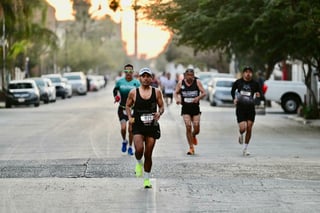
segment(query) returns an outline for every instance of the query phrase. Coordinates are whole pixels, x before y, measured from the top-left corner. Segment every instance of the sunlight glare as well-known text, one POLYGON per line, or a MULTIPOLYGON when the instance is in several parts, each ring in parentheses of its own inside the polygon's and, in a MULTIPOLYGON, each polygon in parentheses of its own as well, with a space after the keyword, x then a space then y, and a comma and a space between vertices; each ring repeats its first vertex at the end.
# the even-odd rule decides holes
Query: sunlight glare
MULTIPOLYGON (((120 5, 121 9, 115 12, 110 9, 108 3, 110 2, 106 0, 91 0, 91 6, 88 12, 96 19, 100 19, 106 16, 106 15, 110 16, 113 21, 121 24, 121 35, 126 51, 128 55, 134 55, 134 12, 132 8, 132 4, 134 3, 134 0, 121 0, 120 5)), ((167 45, 171 38, 171 34, 168 30, 164 30, 162 26, 155 26, 155 24, 147 20, 141 20, 141 18, 138 22, 137 27, 138 28, 137 51, 138 58, 143 58, 147 59, 154 58, 164 51, 164 49, 167 45)), ((71 0, 47 0, 48 3, 53 6, 56 10, 56 16, 57 20, 61 21, 66 20, 74 20, 72 13, 72 4, 71 0)), ((137 0, 138 4, 145 4, 149 1, 145 0, 137 0)))

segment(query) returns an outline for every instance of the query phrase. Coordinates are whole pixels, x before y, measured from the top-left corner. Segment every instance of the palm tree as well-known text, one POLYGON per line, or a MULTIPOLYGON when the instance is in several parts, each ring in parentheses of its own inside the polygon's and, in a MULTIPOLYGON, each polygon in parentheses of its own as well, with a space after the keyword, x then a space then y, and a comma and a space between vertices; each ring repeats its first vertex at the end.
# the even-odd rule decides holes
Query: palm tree
POLYGON ((5 88, 5 79, 9 79, 14 76, 13 68, 17 66, 23 68, 27 55, 33 63, 32 65, 35 65, 39 63, 41 54, 47 53, 53 51, 57 48, 57 37, 55 33, 45 27, 45 21, 47 9, 47 3, 42 0, 30 0, 26 1, 20 0, 2 0, 0 3, 0 8, 2 12, 5 22, 6 39, 7 39, 9 45, 8 50, 2 58, 6 57, 6 66, 8 71, 2 71, 2 87, 5 88), (39 15, 37 21, 34 17, 36 11, 39 15))

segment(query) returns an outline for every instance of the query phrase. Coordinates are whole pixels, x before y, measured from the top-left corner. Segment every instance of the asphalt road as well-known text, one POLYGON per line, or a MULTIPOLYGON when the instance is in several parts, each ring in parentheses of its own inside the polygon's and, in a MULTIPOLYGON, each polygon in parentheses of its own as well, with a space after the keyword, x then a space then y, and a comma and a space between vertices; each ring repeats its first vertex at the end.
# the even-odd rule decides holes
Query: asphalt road
POLYGON ((185 131, 180 112, 180 107, 173 104, 169 106, 160 121, 162 136, 156 145, 154 152, 152 176, 153 189, 143 189, 142 180, 135 178, 134 172, 135 158, 121 153, 120 127, 116 114, 117 106, 112 102, 112 85, 108 85, 106 89, 83 96, 78 96, 65 100, 58 100, 55 104, 42 105, 38 108, 28 107, 20 107, 9 109, 0 109, 0 212, 320 212, 320 126, 305 125, 288 118, 277 105, 267 109, 267 115, 257 115, 251 143, 249 149, 251 156, 243 158, 241 148, 237 141, 237 127, 233 107, 211 107, 205 100, 201 104, 202 113, 201 124, 201 131, 195 157, 185 155, 188 149, 185 137, 185 131))

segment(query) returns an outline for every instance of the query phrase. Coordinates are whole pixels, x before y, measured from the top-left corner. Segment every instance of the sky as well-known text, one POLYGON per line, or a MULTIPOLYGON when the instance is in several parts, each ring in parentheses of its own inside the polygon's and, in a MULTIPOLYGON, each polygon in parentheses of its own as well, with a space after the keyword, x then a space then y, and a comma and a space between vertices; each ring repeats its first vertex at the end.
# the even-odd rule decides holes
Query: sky
MULTIPOLYGON (((116 23, 121 23, 122 35, 122 39, 126 45, 125 46, 128 55, 134 55, 134 12, 131 8, 132 3, 133 5, 134 0, 121 0, 120 4, 121 10, 114 12, 109 8, 107 0, 91 0, 91 4, 92 6, 89 10, 93 17, 101 18, 105 15, 109 15, 116 23), (100 4, 102 9, 98 10, 98 9, 100 4)), ((142 56, 149 59, 157 57, 163 51, 165 47, 168 43, 171 37, 171 33, 167 30, 163 30, 163 26, 156 26, 148 20, 138 20, 138 46, 138 57, 142 56)), ((56 16, 57 20, 74 20, 74 17, 72 15, 72 4, 70 0, 45 0, 56 9, 56 16)), ((138 0, 138 4, 142 4, 147 2, 147 0, 138 0)))

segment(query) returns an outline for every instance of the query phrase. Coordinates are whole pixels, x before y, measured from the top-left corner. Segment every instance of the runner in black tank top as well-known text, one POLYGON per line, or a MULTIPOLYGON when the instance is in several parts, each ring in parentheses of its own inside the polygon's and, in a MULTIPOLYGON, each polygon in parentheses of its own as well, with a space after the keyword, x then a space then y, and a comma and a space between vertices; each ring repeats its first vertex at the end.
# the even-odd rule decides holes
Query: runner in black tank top
POLYGON ((198 141, 195 135, 198 135, 200 131, 200 114, 201 116, 200 107, 200 101, 206 94, 204 89, 200 81, 194 75, 194 69, 187 69, 184 74, 184 79, 178 82, 174 95, 177 104, 182 104, 181 114, 183 117, 186 129, 186 134, 187 140, 189 147, 188 155, 194 155, 195 153, 194 145, 198 145, 198 141))
POLYGON ((139 71, 140 80, 141 84, 139 88, 131 90, 128 97, 126 104, 126 111, 129 112, 132 106, 134 110, 133 116, 128 113, 129 122, 132 124, 134 139, 133 139, 135 147, 135 155, 137 162, 135 169, 136 176, 141 178, 144 170, 144 188, 151 188, 150 178, 150 174, 152 166, 152 154, 154 146, 156 141, 160 136, 160 127, 158 121, 160 117, 164 111, 164 106, 163 97, 160 89, 151 87, 152 79, 152 74, 149 68, 144 68, 139 71), (144 161, 143 163, 142 157, 144 157, 144 161))
POLYGON ((141 134, 145 136, 149 136, 155 138, 156 138, 155 134, 156 134, 155 122, 153 114, 157 112, 157 108, 156 97, 155 88, 152 88, 151 98, 147 99, 147 100, 142 98, 140 95, 139 89, 137 87, 136 92, 136 97, 135 104, 133 108, 133 117, 135 121, 132 127, 133 127, 132 131, 134 135, 137 134, 141 134))
POLYGON ((199 102, 194 102, 194 99, 200 95, 200 91, 198 86, 197 84, 197 80, 195 77, 195 79, 189 87, 186 82, 183 79, 181 89, 180 95, 181 93, 181 105, 182 103, 181 115, 186 114, 188 114, 192 116, 197 115, 198 115, 202 112, 200 112, 199 102))

